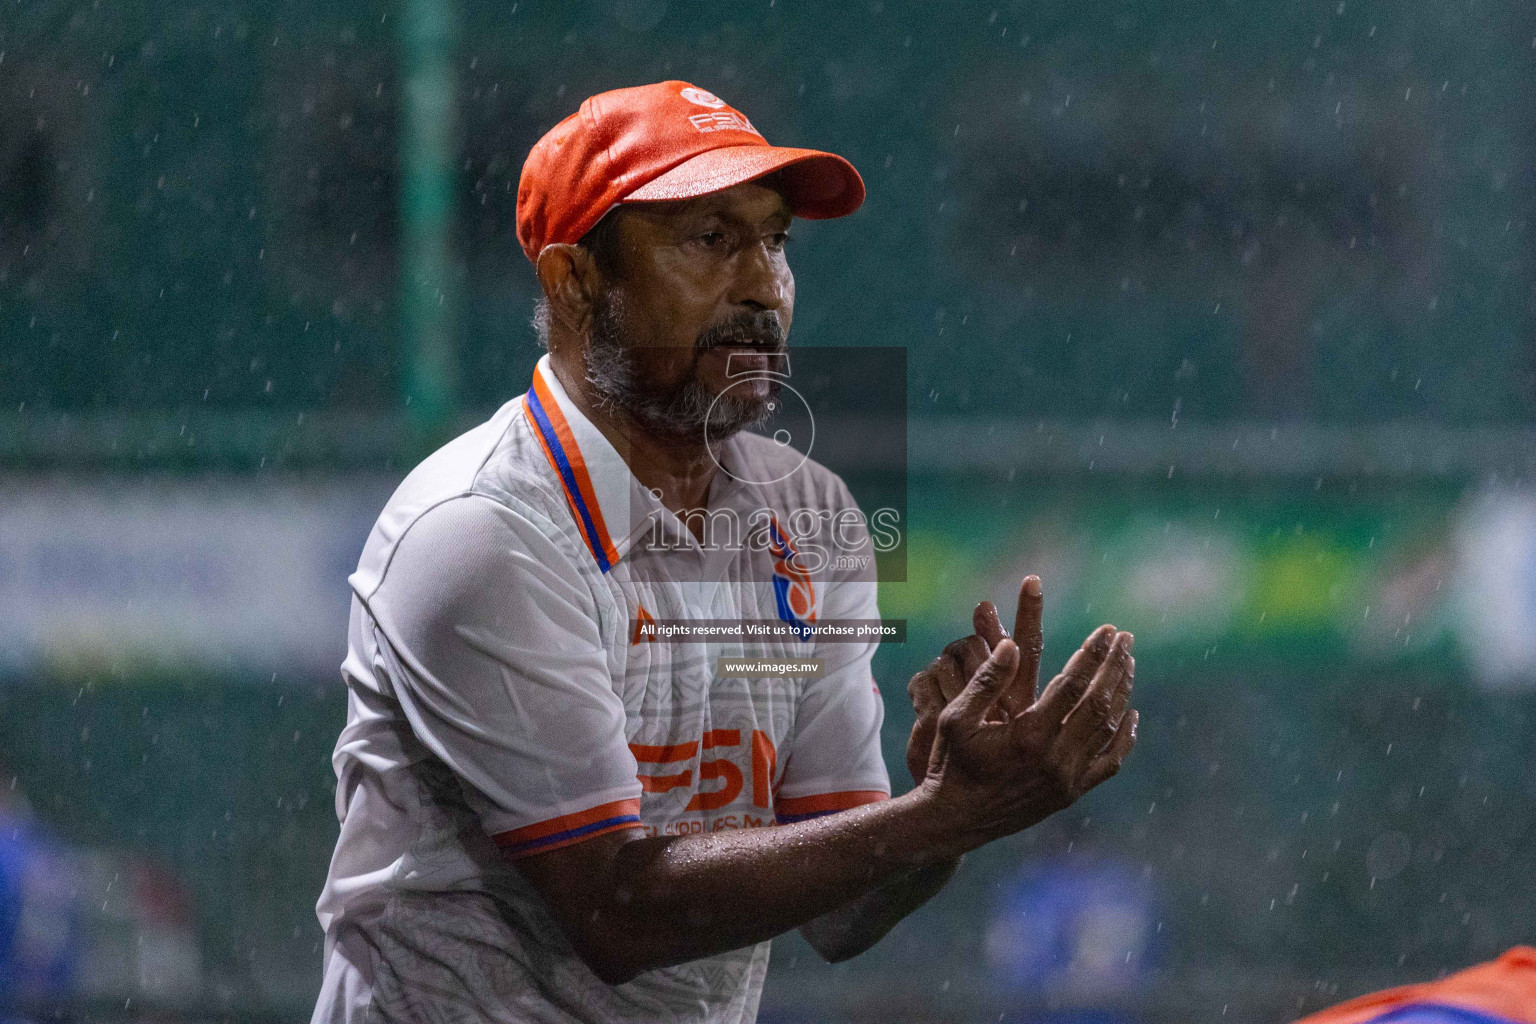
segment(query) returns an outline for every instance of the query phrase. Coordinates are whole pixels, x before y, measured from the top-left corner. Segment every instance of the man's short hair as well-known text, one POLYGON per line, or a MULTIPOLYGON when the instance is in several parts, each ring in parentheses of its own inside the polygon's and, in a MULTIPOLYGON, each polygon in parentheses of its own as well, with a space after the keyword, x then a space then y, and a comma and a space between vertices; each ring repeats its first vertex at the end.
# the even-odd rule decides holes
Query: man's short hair
MULTIPOLYGON (((620 206, 614 206, 576 243, 591 254, 599 271, 609 278, 616 277, 620 267, 619 220, 620 206)), ((536 305, 531 323, 535 330, 541 347, 548 349, 551 320, 551 311, 547 297, 541 293, 536 305)))

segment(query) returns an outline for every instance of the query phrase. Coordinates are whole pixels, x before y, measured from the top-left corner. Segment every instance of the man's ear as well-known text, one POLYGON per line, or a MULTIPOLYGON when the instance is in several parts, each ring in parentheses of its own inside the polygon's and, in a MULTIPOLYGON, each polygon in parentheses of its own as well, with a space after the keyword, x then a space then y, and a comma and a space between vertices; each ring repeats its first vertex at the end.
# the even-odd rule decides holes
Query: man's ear
POLYGON ((552 317, 569 331, 579 336, 584 333, 590 321, 595 298, 600 289, 600 274, 590 252, 578 244, 553 243, 544 247, 536 261, 536 273, 550 306, 552 317))

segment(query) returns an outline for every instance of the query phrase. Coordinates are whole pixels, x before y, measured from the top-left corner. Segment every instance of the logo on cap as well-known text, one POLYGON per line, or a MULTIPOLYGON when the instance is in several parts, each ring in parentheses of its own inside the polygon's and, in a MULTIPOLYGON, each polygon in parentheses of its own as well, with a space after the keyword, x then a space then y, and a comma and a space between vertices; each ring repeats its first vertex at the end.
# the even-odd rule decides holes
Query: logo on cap
POLYGON ((703 113, 691 115, 688 119, 695 129, 703 134, 724 130, 743 131, 762 136, 745 117, 733 111, 726 110, 712 113, 703 113))
POLYGON ((681 89, 679 94, 685 99, 695 104, 715 109, 725 106, 725 102, 710 92, 692 86, 681 89))

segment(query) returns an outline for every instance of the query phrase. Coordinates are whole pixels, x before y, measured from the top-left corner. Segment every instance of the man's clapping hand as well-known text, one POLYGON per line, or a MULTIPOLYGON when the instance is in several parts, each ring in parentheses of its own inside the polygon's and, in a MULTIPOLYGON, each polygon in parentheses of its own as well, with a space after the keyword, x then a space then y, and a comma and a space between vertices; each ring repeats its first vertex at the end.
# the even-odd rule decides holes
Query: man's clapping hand
POLYGON ((973 618, 976 634, 950 644, 941 656, 911 679, 908 690, 918 714, 906 755, 917 785, 928 790, 937 804, 953 815, 956 826, 977 833, 981 842, 1016 832, 1071 804, 1085 792, 1114 775, 1134 744, 1138 714, 1128 706, 1134 675, 1133 636, 1106 624, 1095 630, 1042 692, 1036 686, 1043 643, 1041 628, 1042 599, 1039 578, 1030 575, 1021 586, 1013 639, 1006 636, 990 601, 977 606, 973 618))

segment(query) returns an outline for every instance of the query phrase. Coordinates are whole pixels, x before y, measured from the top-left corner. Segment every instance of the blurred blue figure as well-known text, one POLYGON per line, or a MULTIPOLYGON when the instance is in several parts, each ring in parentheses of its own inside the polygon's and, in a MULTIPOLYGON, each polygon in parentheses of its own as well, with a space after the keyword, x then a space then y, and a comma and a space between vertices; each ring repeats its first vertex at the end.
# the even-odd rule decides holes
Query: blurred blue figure
POLYGON ((15 1019, 19 1008, 53 1005, 71 996, 81 955, 81 931, 75 875, 66 851, 32 815, 29 804, 19 789, 0 786, 0 1006, 7 1019, 15 1019))
POLYGON ((1131 867, 1119 861, 1080 857, 1054 858, 1029 864, 1001 883, 986 936, 987 957, 999 987, 1064 1010, 1050 1020, 1111 1024, 1132 1019, 1116 1011, 1131 1004, 1147 981, 1155 917, 1152 887, 1131 867))

